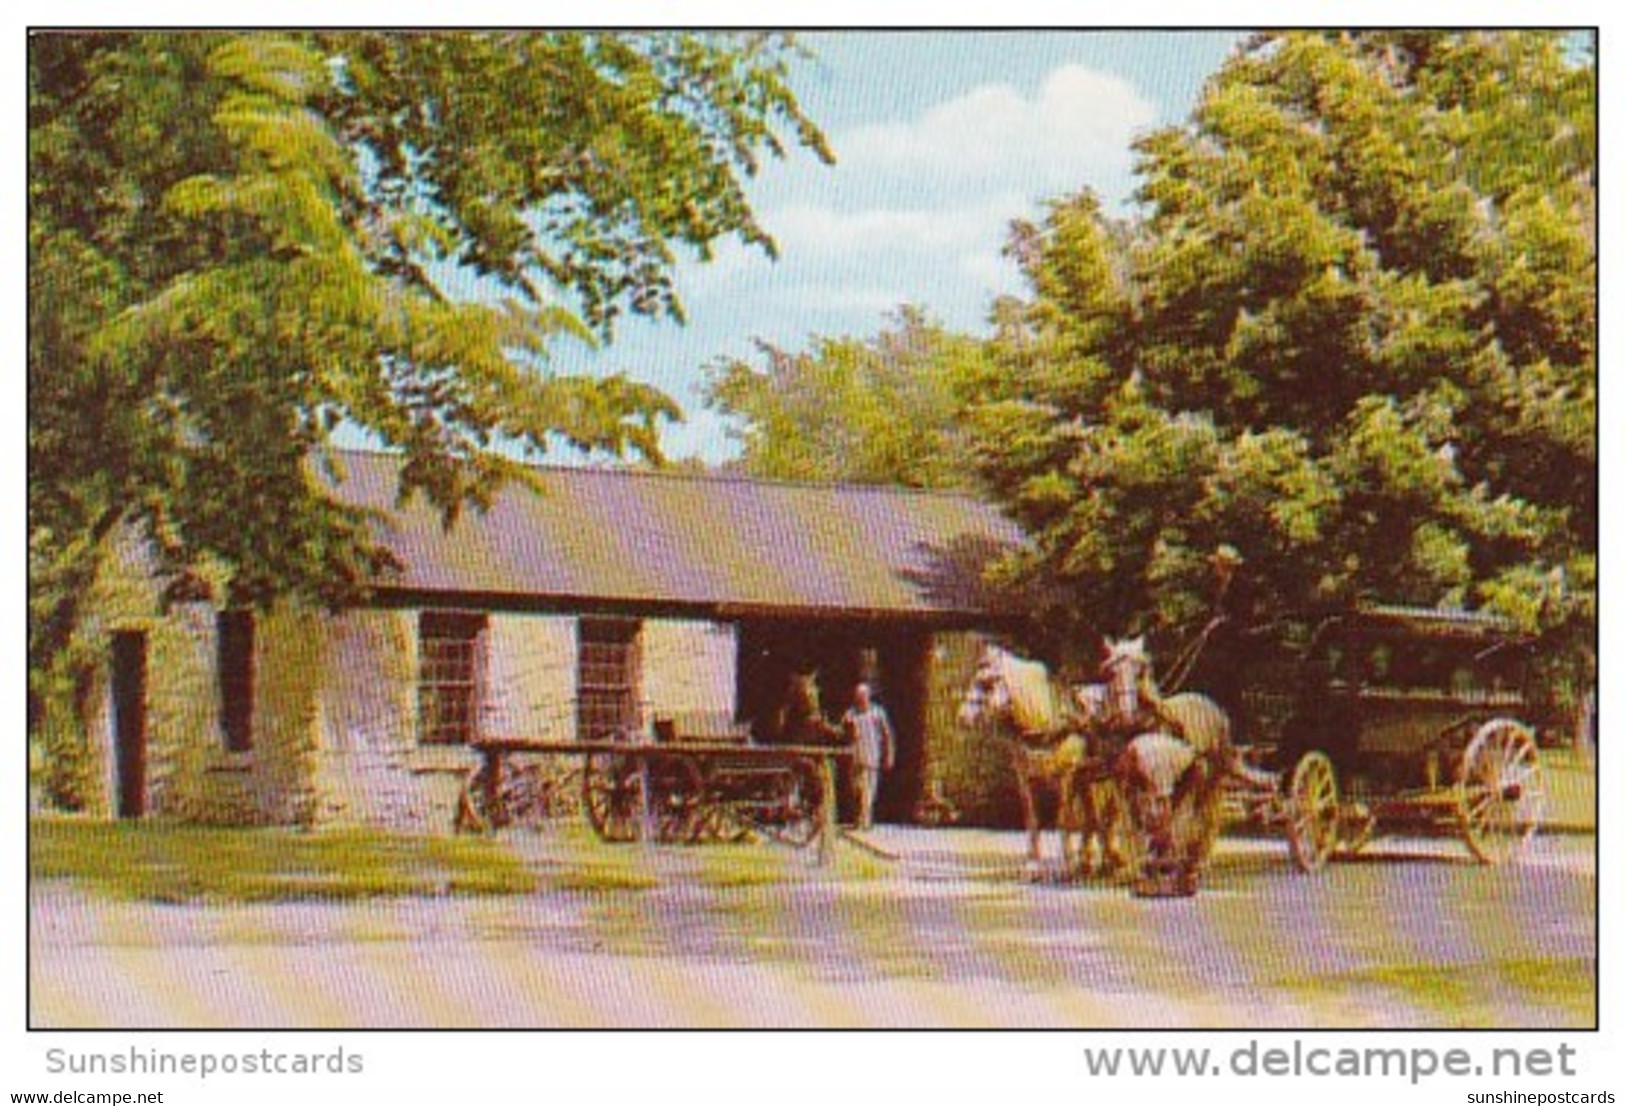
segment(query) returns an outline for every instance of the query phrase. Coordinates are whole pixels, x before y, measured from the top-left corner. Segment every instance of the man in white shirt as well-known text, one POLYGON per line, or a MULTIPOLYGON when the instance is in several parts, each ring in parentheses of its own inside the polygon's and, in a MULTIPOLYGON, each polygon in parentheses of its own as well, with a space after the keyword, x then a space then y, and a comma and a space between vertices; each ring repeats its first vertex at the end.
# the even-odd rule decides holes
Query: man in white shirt
POLYGON ((854 689, 853 704, 843 717, 842 726, 852 744, 854 756, 853 779, 857 802, 857 826, 866 829, 872 827, 874 806, 882 772, 891 770, 895 764, 896 743, 892 725, 885 709, 872 699, 872 688, 866 683, 859 683, 854 689))

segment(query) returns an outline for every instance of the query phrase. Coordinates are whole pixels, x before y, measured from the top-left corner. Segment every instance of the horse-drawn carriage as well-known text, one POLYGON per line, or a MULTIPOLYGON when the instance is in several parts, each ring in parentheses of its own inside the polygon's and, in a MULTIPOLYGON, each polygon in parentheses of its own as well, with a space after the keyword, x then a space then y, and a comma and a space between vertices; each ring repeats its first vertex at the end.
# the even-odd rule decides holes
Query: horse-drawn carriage
POLYGON ((1105 868, 1128 867, 1140 895, 1194 894, 1229 798, 1264 823, 1284 828, 1294 862, 1303 872, 1318 872, 1334 854, 1356 852, 1379 831, 1457 832, 1477 859, 1490 864, 1512 857, 1540 826, 1545 794, 1534 733, 1520 718, 1531 642, 1502 620, 1478 613, 1371 606, 1328 617, 1318 625, 1298 663, 1293 696, 1278 734, 1267 744, 1242 745, 1218 706, 1201 694, 1160 695, 1141 641, 1109 642, 1103 683, 1065 690, 1050 680, 1043 666, 990 646, 960 709, 962 723, 1002 725, 1010 741, 1029 834, 1029 869, 1036 870, 1041 855, 1033 787, 1045 781, 1057 790, 1063 858, 1072 863, 1067 839, 1077 836, 1079 866, 1086 870, 1095 847, 1105 868), (1114 824, 1120 810, 1128 827, 1119 844, 1114 824))
POLYGON ((1278 770, 1281 785, 1260 813, 1285 826, 1294 862, 1305 872, 1318 871, 1333 855, 1357 853, 1376 833, 1390 830, 1459 835, 1475 858, 1487 864, 1510 859, 1537 830, 1544 812, 1545 789, 1534 730, 1522 719, 1531 642, 1503 621, 1482 613, 1370 606, 1321 621, 1300 660, 1296 699, 1276 742, 1258 758, 1278 770))

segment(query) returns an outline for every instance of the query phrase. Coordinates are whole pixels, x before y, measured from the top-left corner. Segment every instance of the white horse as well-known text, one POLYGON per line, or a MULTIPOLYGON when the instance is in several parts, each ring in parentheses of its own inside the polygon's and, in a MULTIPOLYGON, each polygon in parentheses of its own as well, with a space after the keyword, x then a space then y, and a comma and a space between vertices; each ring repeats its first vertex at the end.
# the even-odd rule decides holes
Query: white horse
POLYGON ((1010 731, 1013 765, 1028 838, 1027 876, 1036 879, 1043 869, 1036 790, 1042 785, 1057 794, 1057 830, 1060 837, 1063 866, 1069 872, 1088 874, 1094 870, 1093 856, 1098 846, 1101 869, 1111 872, 1123 865, 1112 828, 1119 821, 1120 803, 1084 716, 1080 716, 1056 687, 1043 663, 1023 659, 991 643, 983 649, 975 675, 959 707, 959 723, 967 728, 1001 725, 1010 731))
POLYGON ((1107 643, 1107 657, 1101 669, 1108 680, 1103 689, 1080 693, 1080 704, 1091 716, 1091 724, 1105 734, 1117 734, 1124 740, 1115 773, 1126 795, 1133 822, 1146 847, 1148 863, 1159 872, 1174 875, 1184 890, 1193 892, 1212 847, 1218 824, 1217 806, 1233 756, 1230 721, 1224 711, 1208 697, 1194 692, 1164 697, 1158 692, 1142 637, 1107 643))

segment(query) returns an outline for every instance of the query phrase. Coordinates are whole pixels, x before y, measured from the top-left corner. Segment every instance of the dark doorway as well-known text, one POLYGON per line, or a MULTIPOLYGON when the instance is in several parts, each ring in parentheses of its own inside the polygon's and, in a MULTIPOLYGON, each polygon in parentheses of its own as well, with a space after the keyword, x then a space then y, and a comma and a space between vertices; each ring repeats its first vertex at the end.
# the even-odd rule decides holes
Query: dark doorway
POLYGON ((114 631, 112 638, 112 699, 115 761, 117 780, 116 815, 120 818, 141 818, 146 812, 146 698, 148 655, 148 633, 140 630, 114 631))
POLYGON ((895 769, 883 779, 877 802, 877 817, 881 822, 912 823, 923 792, 926 706, 929 692, 928 683, 929 635, 911 632, 892 632, 880 647, 880 667, 878 677, 881 698, 893 723, 897 741, 895 769))
POLYGON ((853 686, 861 679, 875 675, 865 671, 866 636, 852 627, 835 622, 788 621, 755 621, 743 624, 740 628, 736 700, 740 721, 749 723, 760 738, 768 735, 785 700, 791 676, 816 672, 823 713, 832 722, 838 721, 848 704, 853 686))
MULTIPOLYGON (((736 697, 739 720, 750 724, 759 737, 770 731, 793 673, 817 673, 824 716, 836 724, 850 704, 853 689, 859 681, 869 681, 892 720, 898 743, 896 768, 883 779, 877 803, 877 817, 886 822, 910 822, 922 790, 927 658, 930 636, 919 630, 893 628, 868 621, 787 620, 753 620, 740 625, 736 697)), ((850 813, 850 789, 842 778, 842 817, 850 813)))

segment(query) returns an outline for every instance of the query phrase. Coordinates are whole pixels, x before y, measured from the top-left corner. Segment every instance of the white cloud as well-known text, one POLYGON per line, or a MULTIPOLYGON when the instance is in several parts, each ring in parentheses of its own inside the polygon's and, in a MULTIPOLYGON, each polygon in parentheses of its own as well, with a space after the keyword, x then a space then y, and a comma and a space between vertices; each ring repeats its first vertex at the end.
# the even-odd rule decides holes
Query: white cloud
POLYGON ((934 107, 915 120, 862 127, 835 138, 839 175, 851 178, 882 174, 888 181, 911 180, 930 192, 951 192, 1019 189, 1029 195, 1045 195, 1124 175, 1129 164, 1129 142, 1156 119, 1156 109, 1123 80, 1073 64, 1054 69, 1034 96, 1007 85, 984 85, 934 107))
MULTIPOLYGON (((905 301, 938 305, 951 324, 971 326, 982 320, 989 297, 1015 287, 1015 270, 1000 254, 1011 219, 1033 216, 1040 201, 1092 186, 1111 202, 1128 191, 1131 139, 1155 121, 1157 111, 1125 81, 1074 64, 1052 70, 1037 90, 1029 95, 1008 84, 984 84, 937 104, 911 120, 859 127, 833 136, 839 162, 835 169, 776 182, 757 197, 759 215, 782 249, 782 260, 774 267, 742 251, 721 253, 718 264, 690 274, 684 289, 696 303, 786 288, 825 311, 877 309, 905 301)), ((768 310, 782 310, 782 295, 768 310)))
POLYGON ((781 248, 782 261, 772 266, 756 251, 724 245, 712 264, 685 270, 682 292, 694 304, 745 295, 768 286, 846 290, 837 298, 854 311, 878 303, 886 287, 910 302, 944 302, 944 312, 962 326, 981 318, 988 295, 1012 289, 1014 270, 1000 255, 1011 219, 1033 216, 1041 200, 1092 186, 1110 202, 1128 192, 1131 139, 1156 121, 1156 109, 1124 80, 1073 64, 1054 68, 1031 95, 1006 84, 983 84, 933 106, 913 119, 860 127, 832 136, 839 164, 768 181, 756 197, 758 214, 781 248), (881 265, 893 271, 880 278, 881 265))
POLYGON ((867 250, 909 248, 936 251, 959 248, 984 238, 987 212, 979 210, 947 209, 865 209, 847 212, 828 207, 802 205, 771 213, 772 227, 788 255, 791 251, 810 253, 840 253, 856 249, 867 250))
MULTIPOLYGON (((1020 289, 1019 272, 1001 253, 1011 219, 1036 216, 1039 201, 1090 185, 1110 202, 1128 191, 1131 139, 1155 121, 1154 109, 1123 81, 1072 64, 1054 70, 1030 96, 1008 85, 981 85, 905 121, 851 130, 834 136, 839 166, 784 173, 753 195, 757 213, 782 250, 778 263, 731 240, 720 244, 711 265, 683 265, 678 286, 694 320, 679 338, 636 328, 641 340, 616 343, 627 367, 679 395, 691 415, 700 408, 689 378, 691 367, 725 356, 754 356, 748 338, 759 337, 796 349, 811 335, 872 334, 901 303, 920 304, 949 326, 981 331, 993 296, 1020 289)), ((705 423, 681 433, 686 445, 702 441, 717 428, 705 423)))
POLYGON ((775 265, 762 260, 688 271, 682 292, 699 318, 713 321, 722 315, 749 316, 753 332, 782 340, 811 333, 863 333, 877 327, 887 313, 906 302, 924 305, 950 325, 973 329, 981 326, 991 296, 1014 289, 1018 282, 1015 268, 1001 255, 1009 220, 1030 210, 1014 194, 996 193, 990 196, 959 196, 937 207, 839 209, 805 202, 764 213, 764 218, 782 247, 782 259, 775 265))

